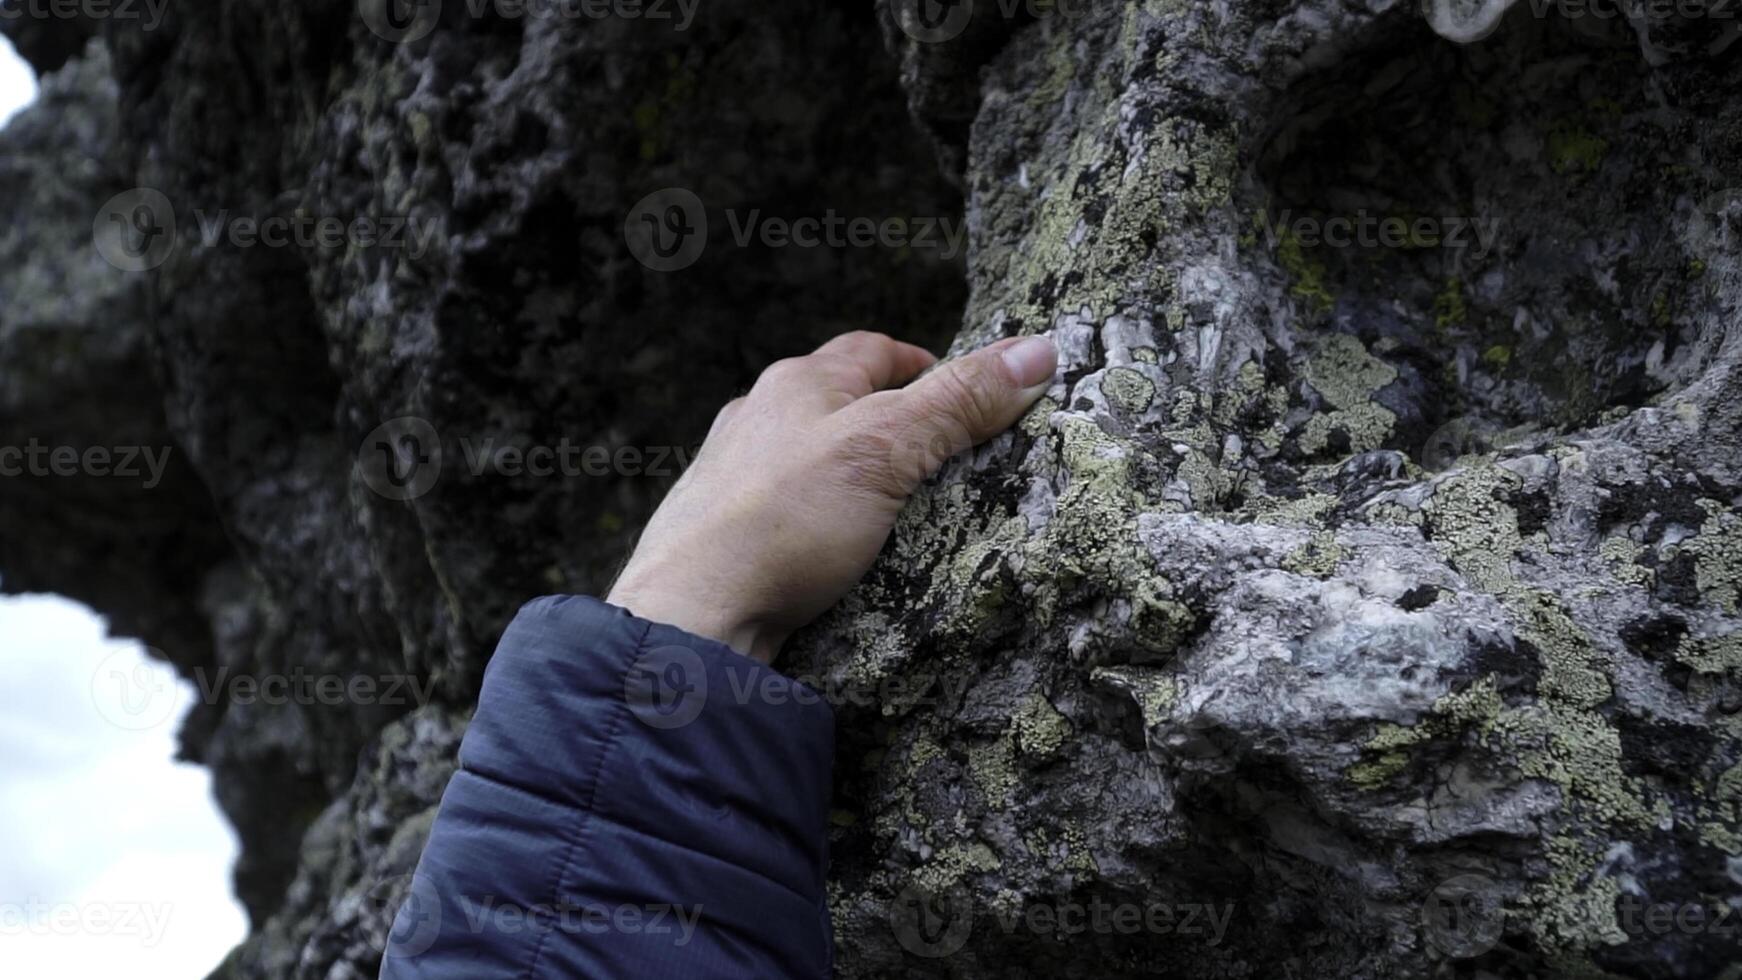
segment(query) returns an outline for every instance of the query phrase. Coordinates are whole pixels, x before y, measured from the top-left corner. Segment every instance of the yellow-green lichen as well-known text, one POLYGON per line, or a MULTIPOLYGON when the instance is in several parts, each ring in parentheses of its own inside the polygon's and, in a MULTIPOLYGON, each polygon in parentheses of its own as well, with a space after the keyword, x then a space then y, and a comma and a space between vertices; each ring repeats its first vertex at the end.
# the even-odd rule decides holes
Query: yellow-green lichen
POLYGON ((1702 597, 1724 611, 1733 615, 1739 612, 1738 600, 1742 598, 1742 520, 1726 506, 1715 500, 1701 498, 1698 503, 1708 516, 1700 535, 1682 544, 1681 548, 1695 557, 1697 585, 1702 597))
POLYGON ((1146 375, 1129 368, 1118 367, 1108 370, 1102 382, 1102 390, 1112 403, 1131 415, 1139 415, 1147 411, 1153 402, 1156 394, 1155 384, 1146 375))
POLYGON ((913 870, 912 883, 927 894, 939 895, 948 892, 971 873, 989 873, 999 870, 1001 862, 995 853, 983 843, 976 841, 965 845, 952 845, 934 852, 928 862, 913 870))
POLYGON ((1091 673, 1091 682, 1106 685, 1129 695, 1137 705, 1146 728, 1154 727, 1168 717, 1179 696, 1180 691, 1178 681, 1170 674, 1158 668, 1129 665, 1096 667, 1091 673))
POLYGON ((1550 163, 1555 172, 1561 175, 1594 173, 1600 166, 1608 150, 1608 142, 1592 134, 1582 125, 1572 120, 1562 120, 1552 126, 1547 137, 1547 143, 1550 163))
POLYGON ((1012 736, 1007 733, 987 743, 970 746, 968 750, 968 767, 970 775, 983 794, 988 808, 996 810, 1009 807, 1013 801, 1013 793, 1019 782, 1015 759, 1016 744, 1012 736))
POLYGON ((1599 553, 1611 566, 1610 573, 1614 579, 1630 584, 1649 586, 1654 577, 1654 570, 1640 564, 1639 560, 1648 550, 1623 535, 1616 534, 1604 539, 1599 546, 1599 553))
POLYGON ((1448 740, 1472 725, 1485 735, 1490 731, 1504 707, 1492 677, 1483 677, 1464 689, 1446 694, 1437 700, 1425 718, 1414 726, 1383 724, 1363 748, 1366 759, 1349 768, 1346 774, 1355 785, 1364 789, 1377 789, 1408 767, 1411 749, 1427 742, 1448 740))
POLYGON ((1291 294, 1299 300, 1308 318, 1316 318, 1329 312, 1335 306, 1335 297, 1327 287, 1327 272, 1324 264, 1308 254, 1299 237, 1292 229, 1285 226, 1278 230, 1277 260, 1283 269, 1292 279, 1291 294))
MULTIPOLYGON (((1498 710, 1489 726, 1493 744, 1513 759, 1522 775, 1551 783, 1562 791, 1564 819, 1572 825, 1550 837, 1551 874, 1527 893, 1532 928, 1546 945, 1563 950, 1585 948, 1614 932, 1612 905, 1592 900, 1613 882, 1594 873, 1602 854, 1592 841, 1614 838, 1625 827, 1637 831, 1653 827, 1669 816, 1665 802, 1650 799, 1648 787, 1623 769, 1620 734, 1598 709, 1613 693, 1606 658, 1575 623, 1559 595, 1518 581, 1514 572, 1515 555, 1527 545, 1518 532, 1516 512, 1503 502, 1522 484, 1521 478, 1484 457, 1437 485, 1431 502, 1435 544, 1474 586, 1498 596, 1514 616, 1518 637, 1529 642, 1542 661, 1536 701, 1498 710)), ((1558 459, 1565 467, 1576 469, 1580 463, 1575 450, 1558 459)))
POLYGON ((1445 334, 1453 328, 1466 324, 1468 320, 1468 308, 1465 298, 1462 280, 1456 276, 1447 279, 1440 293, 1436 295, 1434 302, 1435 326, 1438 333, 1445 334))
POLYGON ((1043 695, 1035 691, 1014 715, 1012 723, 1015 730, 1017 747, 1024 755, 1039 758, 1051 757, 1061 748, 1072 729, 1069 720, 1055 709, 1043 695))
POLYGON ((1398 376, 1396 369, 1371 355, 1357 338, 1343 334, 1333 334, 1324 338, 1305 366, 1306 380, 1335 410, 1308 419, 1300 438, 1302 449, 1309 453, 1319 453, 1326 449, 1332 432, 1341 430, 1348 435, 1351 451, 1359 452, 1379 448, 1389 436, 1396 421, 1396 414, 1372 401, 1374 393, 1395 381, 1398 376))
POLYGON ((1283 568, 1294 573, 1319 578, 1327 578, 1334 573, 1339 564, 1348 557, 1348 552, 1338 544, 1334 532, 1321 531, 1316 533, 1305 543, 1285 557, 1282 562, 1283 568))

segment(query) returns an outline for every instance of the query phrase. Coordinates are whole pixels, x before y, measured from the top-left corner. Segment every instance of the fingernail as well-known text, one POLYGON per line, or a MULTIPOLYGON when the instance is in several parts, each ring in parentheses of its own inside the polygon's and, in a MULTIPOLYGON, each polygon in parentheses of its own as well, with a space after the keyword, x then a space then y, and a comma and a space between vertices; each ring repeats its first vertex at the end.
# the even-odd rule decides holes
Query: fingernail
POLYGON ((1031 388, 1050 381, 1057 372, 1058 353, 1054 343, 1043 337, 1031 337, 1011 346, 1002 352, 1003 360, 1017 380, 1019 387, 1031 388))

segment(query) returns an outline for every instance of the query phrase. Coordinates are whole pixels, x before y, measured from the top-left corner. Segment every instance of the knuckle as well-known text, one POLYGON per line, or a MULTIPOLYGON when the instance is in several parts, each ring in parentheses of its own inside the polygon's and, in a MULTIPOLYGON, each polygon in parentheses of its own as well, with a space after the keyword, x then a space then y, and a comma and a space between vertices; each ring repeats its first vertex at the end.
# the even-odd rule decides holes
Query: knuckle
POLYGON ((853 330, 841 335, 837 339, 840 344, 851 349, 856 349, 871 345, 882 343, 886 338, 883 334, 865 330, 853 330))
POLYGON ((756 384, 756 388, 780 387, 795 382, 810 369, 806 358, 794 357, 780 360, 770 365, 761 373, 756 384))

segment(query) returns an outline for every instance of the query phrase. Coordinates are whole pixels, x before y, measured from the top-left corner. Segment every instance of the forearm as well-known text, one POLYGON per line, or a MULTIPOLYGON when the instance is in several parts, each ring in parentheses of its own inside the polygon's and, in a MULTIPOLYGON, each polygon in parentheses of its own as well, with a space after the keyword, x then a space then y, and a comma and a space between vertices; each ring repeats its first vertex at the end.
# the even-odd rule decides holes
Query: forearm
POLYGON ((494 977, 823 977, 829 974, 830 944, 823 888, 833 731, 831 710, 792 681, 716 642, 645 620, 591 599, 572 597, 531 602, 508 630, 488 671, 482 697, 418 872, 418 887, 397 925, 381 976, 390 980, 482 980, 494 977))

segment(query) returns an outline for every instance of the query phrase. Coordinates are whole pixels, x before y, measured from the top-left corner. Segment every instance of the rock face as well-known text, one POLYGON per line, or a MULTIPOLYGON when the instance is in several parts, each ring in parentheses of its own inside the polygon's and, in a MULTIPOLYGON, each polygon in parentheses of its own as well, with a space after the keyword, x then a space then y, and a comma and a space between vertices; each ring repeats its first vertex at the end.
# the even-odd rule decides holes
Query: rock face
MULTIPOLYGON (((707 5, 689 26, 569 17, 550 7, 478 17, 457 3, 385 40, 378 5, 179 5, 151 32, 113 21, 52 82, 63 113, 97 123, 52 133, 41 107, 2 137, 42 162, 3 177, 33 195, 15 218, 39 273, 5 273, 3 431, 89 444, 120 419, 174 448, 185 493, 50 497, 28 482, 0 480, 5 585, 88 597, 188 671, 409 679, 422 696, 269 707, 210 697, 184 731, 186 754, 211 766, 246 847, 237 883, 257 926, 223 976, 370 977, 446 777, 492 641, 520 601, 542 591, 598 591, 665 483, 645 476, 545 478, 467 464, 490 446, 693 446, 714 408, 769 360, 856 326, 955 338, 961 351, 1016 333, 1048 332, 1065 352, 1063 380, 1015 432, 950 463, 916 498, 874 573, 788 652, 788 667, 836 697, 841 725, 831 891, 841 976, 1734 977, 1742 912, 1742 327, 1742 115, 1734 22, 1718 15, 1607 17, 1553 5, 1332 0, 1036 5, 897 3, 778 16, 743 1, 707 5), (966 264, 915 249, 800 250, 731 241, 751 212, 966 218, 966 264), (109 274, 78 235, 114 192, 154 188, 176 211, 174 247, 151 272, 109 274), (214 233, 220 214, 401 221, 406 242, 269 247, 214 233), (694 192, 714 226, 699 262, 667 274, 637 263, 623 227, 672 217, 670 186, 694 192), (381 482, 379 425, 442 463, 434 487, 381 482), (74 303, 50 301, 79 270, 95 278, 74 303), (55 160, 109 160, 86 180, 55 160)), ((31 51, 78 47, 33 23, 31 51)))

